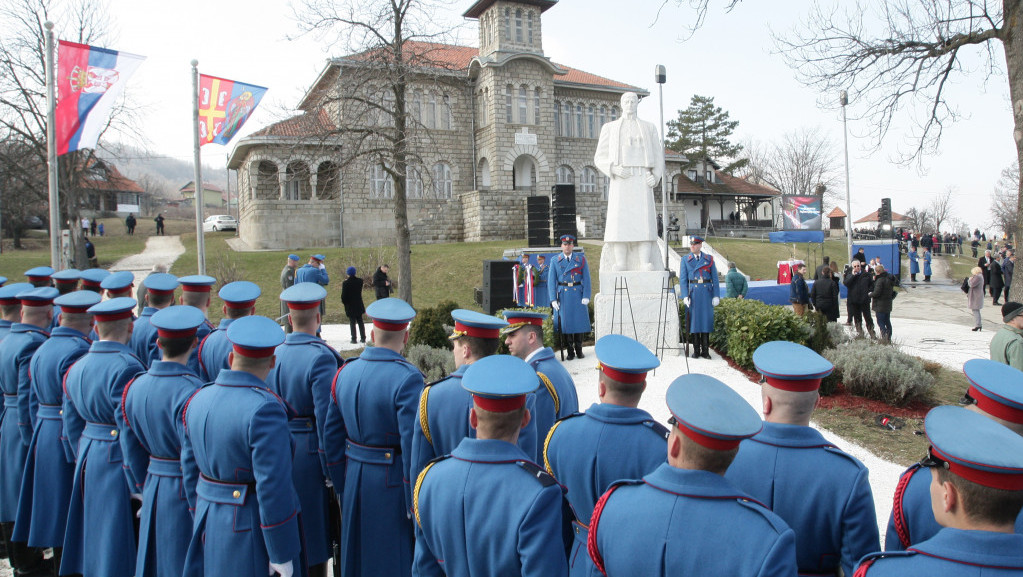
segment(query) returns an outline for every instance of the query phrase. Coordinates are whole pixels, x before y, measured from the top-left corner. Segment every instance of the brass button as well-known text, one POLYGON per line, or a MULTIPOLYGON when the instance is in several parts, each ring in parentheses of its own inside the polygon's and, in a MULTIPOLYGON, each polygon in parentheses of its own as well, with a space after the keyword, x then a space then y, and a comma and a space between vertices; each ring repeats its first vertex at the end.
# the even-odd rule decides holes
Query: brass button
POLYGON ((384 454, 385 459, 390 459, 391 457, 391 453, 388 452, 384 454))
POLYGON ((238 490, 235 490, 232 495, 233 495, 234 498, 240 498, 241 494, 242 493, 238 490))
POLYGON ((115 429, 113 430, 111 430, 110 433, 112 437, 116 437, 117 435, 117 430, 115 429))
POLYGON ((59 415, 63 415, 63 410, 60 410, 59 413, 59 415))
POLYGON ((307 422, 307 428, 311 429, 313 426, 312 422, 307 422))

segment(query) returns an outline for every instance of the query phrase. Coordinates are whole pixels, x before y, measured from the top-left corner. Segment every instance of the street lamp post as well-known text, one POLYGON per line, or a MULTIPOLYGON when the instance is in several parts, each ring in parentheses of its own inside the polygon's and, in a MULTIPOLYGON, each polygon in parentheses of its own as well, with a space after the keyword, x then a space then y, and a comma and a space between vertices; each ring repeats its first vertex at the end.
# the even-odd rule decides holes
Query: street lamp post
POLYGON ((846 113, 846 107, 848 103, 847 91, 842 90, 840 94, 840 103, 842 108, 845 169, 846 203, 847 207, 846 226, 848 261, 846 262, 851 262, 853 254, 852 239, 852 224, 851 201, 849 170, 848 141, 848 137, 846 113))
MULTIPOLYGON (((661 172, 662 174, 661 182, 662 194, 662 234, 665 245, 664 258, 664 266, 666 271, 670 270, 669 261, 668 240, 668 215, 667 184, 666 179, 667 175, 666 168, 666 162, 662 162, 661 172)), ((659 94, 660 116, 660 145, 663 151, 665 143, 663 100, 663 86, 666 81, 666 69, 664 65, 659 64, 655 66, 655 81, 658 85, 659 94)))

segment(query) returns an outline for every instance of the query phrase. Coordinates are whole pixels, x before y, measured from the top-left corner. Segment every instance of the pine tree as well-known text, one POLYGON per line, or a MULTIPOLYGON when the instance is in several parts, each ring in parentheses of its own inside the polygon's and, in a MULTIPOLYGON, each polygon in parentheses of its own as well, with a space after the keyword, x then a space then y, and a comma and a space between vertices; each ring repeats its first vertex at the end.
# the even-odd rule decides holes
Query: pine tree
MULTIPOLYGON (((729 119, 729 113, 721 108, 714 106, 714 98, 694 95, 688 108, 680 111, 677 119, 668 121, 667 147, 686 156, 692 166, 706 157, 718 162, 736 159, 743 150, 742 144, 733 144, 729 139, 739 122, 729 119)), ((747 163, 748 159, 738 159, 725 166, 721 171, 730 174, 747 163)))

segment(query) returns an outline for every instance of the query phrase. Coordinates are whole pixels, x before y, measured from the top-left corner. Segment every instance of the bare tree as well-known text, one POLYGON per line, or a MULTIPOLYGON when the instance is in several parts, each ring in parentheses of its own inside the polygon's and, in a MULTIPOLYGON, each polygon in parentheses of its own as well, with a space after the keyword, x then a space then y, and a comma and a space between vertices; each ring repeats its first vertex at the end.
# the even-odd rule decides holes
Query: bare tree
POLYGON ((837 193, 835 184, 839 181, 840 168, 837 149, 833 143, 823 135, 819 128, 803 128, 784 134, 779 141, 765 145, 750 142, 746 146, 748 163, 742 168, 740 175, 758 184, 765 184, 785 193, 806 196, 819 195, 823 189, 824 203, 834 205, 837 193))
POLYGON ((949 187, 944 193, 934 198, 929 205, 928 209, 934 228, 934 232, 940 233, 942 229, 942 225, 946 223, 951 216, 954 208, 952 202, 953 188, 949 187))
MULTIPOLYGON (((670 3, 680 6, 687 5, 695 13, 695 18, 692 24, 685 26, 685 33, 681 40, 688 40, 703 24, 713 0, 663 0, 661 6, 658 11, 658 17, 661 11, 670 3)), ((728 0, 723 2, 726 12, 730 12, 742 0, 728 0)))
POLYGON ((929 233, 934 231, 934 216, 929 209, 925 208, 912 207, 905 212, 904 217, 905 227, 912 231, 923 233, 929 233))
POLYGON ((1019 164, 1014 164, 1002 170, 1001 176, 996 184, 992 198, 991 215, 991 221, 987 225, 1007 233, 1016 229, 1016 224, 1019 220, 1019 208, 1017 190, 1017 184, 1020 178, 1019 164))

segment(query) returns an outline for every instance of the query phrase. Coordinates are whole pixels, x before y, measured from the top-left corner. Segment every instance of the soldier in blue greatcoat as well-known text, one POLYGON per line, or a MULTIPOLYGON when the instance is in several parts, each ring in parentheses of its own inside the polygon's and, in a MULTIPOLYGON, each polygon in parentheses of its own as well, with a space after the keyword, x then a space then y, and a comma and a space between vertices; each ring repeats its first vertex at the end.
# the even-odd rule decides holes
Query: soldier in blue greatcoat
POLYGON ((135 573, 136 541, 130 488, 126 479, 115 416, 119 410, 124 386, 145 368, 128 346, 136 301, 126 296, 104 301, 89 308, 88 312, 93 315, 100 340, 93 343, 88 352, 66 372, 63 418, 67 443, 76 459, 71 505, 68 514, 61 573, 79 573, 87 577, 132 577, 135 573))
POLYGON ((574 517, 571 521, 574 541, 569 557, 570 574, 574 577, 595 577, 599 574, 587 551, 588 528, 595 503, 613 482, 625 479, 639 479, 666 462, 668 429, 638 406, 646 386, 647 373, 660 365, 656 356, 640 343, 626 336, 611 334, 597 340, 595 354, 598 360, 598 403, 591 405, 587 410, 558 421, 550 431, 543 446, 543 463, 547 471, 566 487, 568 500, 574 517))
MULTIPOLYGON (((211 303, 211 290, 217 279, 206 275, 192 275, 179 278, 181 284, 182 292, 179 304, 193 306, 201 311, 207 319, 198 329, 196 335, 197 340, 201 343, 215 328, 208 319, 208 310, 211 303)), ((187 365, 194 375, 200 375, 199 354, 198 346, 191 352, 187 365)))
POLYGON ((929 248, 925 247, 922 259, 923 261, 923 268, 924 282, 930 282, 930 278, 932 274, 931 261, 932 263, 932 255, 929 248))
POLYGON ((15 296, 21 292, 33 288, 30 283, 14 283, 0 287, 0 341, 9 334, 14 323, 20 322, 21 314, 21 301, 15 296))
POLYGON ((74 473, 74 460, 66 451, 63 442, 64 432, 61 416, 63 397, 63 378, 69 367, 88 351, 91 342, 87 335, 92 331, 93 318, 87 312, 88 308, 100 302, 101 298, 96 292, 82 290, 57 297, 54 302, 62 307, 61 326, 52 330, 50 338, 40 345, 30 363, 32 393, 38 402, 38 411, 21 485, 17 517, 14 530, 14 540, 27 542, 30 547, 53 548, 52 564, 54 576, 59 570, 74 473))
MULTIPOLYGON (((970 402, 969 409, 985 416, 1023 436, 1023 389, 1019 385, 1023 380, 1023 372, 1007 365, 986 359, 972 359, 964 364, 963 370, 970 384, 964 397, 970 402)), ((928 469, 917 463, 905 471, 900 478, 895 492, 892 512, 889 518, 885 541, 885 551, 901 551, 931 538, 941 530, 941 525, 936 521, 930 505, 930 477, 928 469)), ((1023 515, 1016 521, 1016 533, 1023 533, 1023 515)))
POLYGON ((157 345, 157 329, 151 323, 151 317, 157 312, 174 304, 175 292, 179 285, 178 277, 167 273, 154 273, 146 277, 142 284, 146 289, 145 298, 145 306, 133 324, 130 345, 135 354, 147 368, 154 362, 161 360, 161 353, 157 345))
POLYGON ((371 303, 366 312, 373 321, 370 337, 373 345, 337 372, 323 430, 323 445, 329 474, 342 505, 342 544, 343 574, 347 577, 367 577, 377 575, 410 575, 414 542, 413 523, 411 519, 411 459, 414 421, 424 382, 423 374, 401 355, 408 338, 408 326, 416 313, 406 302, 396 298, 385 298, 371 303))
POLYGON ((270 389, 284 400, 295 412, 288 423, 294 447, 293 462, 293 481, 301 503, 305 558, 310 566, 309 577, 326 576, 326 563, 331 557, 332 530, 329 525, 330 498, 322 458, 320 435, 330 402, 331 386, 341 361, 339 354, 316 335, 321 321, 319 306, 328 294, 323 287, 314 283, 298 283, 280 293, 280 298, 289 308, 289 322, 294 330, 276 350, 276 363, 267 380, 270 389))
MULTIPOLYGON (((325 287, 329 285, 330 279, 324 264, 325 256, 321 254, 316 254, 311 256, 308 262, 297 270, 295 274, 295 284, 305 282, 312 282, 325 287)), ((319 308, 321 316, 325 315, 325 301, 322 301, 319 308)))
POLYGON ((821 433, 808 425, 819 398, 820 380, 832 372, 834 365, 810 349, 792 342, 774 341, 762 345, 754 352, 753 361, 757 369, 767 380, 762 386, 764 429, 757 435, 741 443, 738 454, 726 473, 725 478, 779 515, 795 531, 797 563, 800 574, 836 574, 840 568, 844 575, 851 575, 861 557, 880 548, 877 520, 867 469, 860 461, 827 441, 821 433))
POLYGON ((105 293, 108 299, 123 297, 131 297, 134 284, 134 276, 132 272, 128 271, 117 271, 106 276, 100 283, 100 287, 105 293))
MULTIPOLYGON (((437 457, 450 453, 464 437, 475 437, 475 430, 470 426, 468 418, 472 407, 472 396, 461 385, 462 377, 470 365, 496 353, 499 345, 499 330, 508 325, 504 320, 477 312, 457 308, 451 314, 455 323, 453 332, 449 338, 452 342, 456 370, 447 377, 425 387, 420 397, 413 435, 411 473, 414 479, 428 462, 437 457)), ((527 455, 536 456, 538 442, 536 424, 531 420, 518 437, 518 445, 527 455)), ((528 409, 534 410, 536 394, 529 394, 526 401, 528 409)))
POLYGON ((692 357, 710 359, 709 348, 709 335, 714 329, 714 309, 719 303, 720 291, 717 268, 712 256, 702 252, 704 239, 694 235, 690 237, 690 253, 681 259, 679 282, 679 292, 687 309, 686 316, 686 329, 694 346, 692 357))
POLYGON ((795 576, 797 571, 794 533, 783 520, 722 477, 737 452, 739 442, 758 433, 763 425, 755 410, 729 386, 707 375, 689 374, 677 378, 669 387, 666 396, 672 428, 667 443, 667 462, 639 480, 616 483, 596 503, 589 527, 589 551, 596 567, 607 576, 642 575, 646 577, 688 575, 795 576))
POLYGON ((103 293, 102 282, 111 274, 108 270, 99 268, 91 268, 81 272, 81 282, 80 286, 82 290, 87 290, 101 294, 103 293))
MULTIPOLYGON (((78 285, 81 277, 81 273, 78 269, 68 268, 54 273, 51 277, 54 286, 58 291, 60 295, 65 295, 78 290, 78 285)), ((51 324, 51 330, 60 326, 60 317, 61 307, 54 303, 53 310, 53 320, 51 324)))
POLYGON ((59 294, 53 287, 26 288, 15 296, 21 301, 21 320, 13 324, 0 349, 0 384, 4 397, 3 411, 0 420, 0 490, 0 524, 12 566, 19 573, 30 573, 42 560, 42 551, 27 547, 23 541, 12 541, 14 525, 17 516, 22 477, 35 422, 38 402, 31 389, 30 364, 35 352, 48 338, 53 313, 52 306, 54 298, 59 294))
POLYGON ((142 495, 138 549, 134 576, 139 577, 158 577, 182 574, 188 545, 192 534, 192 517, 183 487, 180 457, 184 434, 183 412, 188 399, 202 386, 202 382, 189 371, 185 363, 196 344, 195 332, 205 319, 201 311, 189 306, 176 306, 160 310, 151 316, 151 323, 157 330, 157 343, 162 359, 152 363, 147 373, 137 376, 124 387, 121 409, 117 413, 121 444, 132 493, 142 495))
POLYGON ((49 266, 40 266, 27 270, 24 274, 27 278, 29 283, 36 288, 49 287, 53 287, 52 276, 55 272, 55 269, 49 266))
POLYGON ((284 340, 284 331, 272 320, 258 315, 236 320, 228 329, 228 339, 232 342, 231 369, 221 371, 214 383, 199 390, 185 406, 185 441, 182 447, 182 472, 189 503, 194 509, 194 523, 183 575, 187 577, 253 577, 305 575, 300 526, 300 506, 293 482, 292 467, 292 439, 288 429, 288 408, 285 402, 268 388, 265 380, 274 365, 274 351, 284 340))
MULTIPOLYGON (((556 420, 572 415, 578 411, 578 396, 574 381, 569 373, 558 360, 550 347, 544 347, 543 324, 548 315, 544 313, 523 311, 505 311, 504 316, 509 325, 502 330, 509 353, 525 361, 537 371, 541 384, 536 393, 536 401, 533 419, 536 423, 538 441, 545 438, 556 420)), ((539 463, 542 458, 542 444, 538 442, 535 458, 539 463)))
POLYGON ((255 303, 261 293, 260 287, 249 281, 236 281, 225 285, 219 290, 218 295, 224 303, 222 311, 224 316, 221 320, 217 328, 200 341, 197 356, 200 368, 199 377, 203 382, 213 382, 221 370, 229 369, 228 357, 231 351, 231 344, 226 335, 227 328, 234 320, 255 314, 255 303))
POLYGON ((910 279, 912 282, 916 282, 916 275, 920 273, 919 256, 916 248, 914 246, 909 252, 908 257, 910 265, 910 279))
POLYGON ((416 526, 415 562, 412 575, 419 577, 449 575, 547 577, 567 576, 567 566, 561 534, 563 488, 515 444, 518 433, 530 420, 525 397, 538 386, 536 371, 519 359, 505 354, 482 359, 468 367, 461 381, 473 402, 468 418, 477 435, 461 440, 450 456, 433 461, 419 474, 414 487, 413 509, 416 526))
POLYGON ((925 429, 930 445, 927 456, 919 463, 921 467, 928 470, 930 503, 941 529, 932 537, 904 551, 876 553, 864 557, 854 575, 858 577, 937 575, 954 577, 1023 575, 1023 536, 1013 530, 1023 504, 1023 437, 987 417, 961 407, 940 406, 931 410, 925 418, 925 429))
POLYGON ((587 261, 583 253, 573 253, 576 242, 576 236, 565 234, 560 238, 562 253, 551 259, 547 281, 548 296, 555 315, 554 322, 556 328, 563 336, 569 359, 583 358, 582 347, 582 337, 591 331, 588 308, 591 294, 590 274, 587 261))

